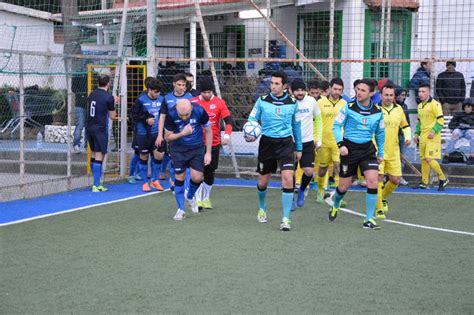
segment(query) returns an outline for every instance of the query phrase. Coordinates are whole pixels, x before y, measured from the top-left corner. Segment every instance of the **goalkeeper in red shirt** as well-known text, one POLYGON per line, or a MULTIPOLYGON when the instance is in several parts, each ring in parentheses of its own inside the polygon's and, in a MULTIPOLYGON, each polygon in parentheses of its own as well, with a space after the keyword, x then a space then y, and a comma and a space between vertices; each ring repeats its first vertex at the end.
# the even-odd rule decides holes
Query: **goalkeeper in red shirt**
POLYGON ((212 204, 210 199, 210 195, 215 176, 215 172, 218 167, 220 148, 221 144, 225 145, 229 144, 232 131, 233 120, 224 100, 214 95, 214 85, 212 80, 208 78, 203 78, 199 83, 199 89, 202 93, 191 100, 192 104, 197 104, 203 107, 208 114, 212 129, 212 161, 209 165, 205 166, 204 173, 204 179, 196 193, 196 201, 200 209, 212 209, 212 204), (221 142, 221 118, 225 123, 225 133, 221 142))

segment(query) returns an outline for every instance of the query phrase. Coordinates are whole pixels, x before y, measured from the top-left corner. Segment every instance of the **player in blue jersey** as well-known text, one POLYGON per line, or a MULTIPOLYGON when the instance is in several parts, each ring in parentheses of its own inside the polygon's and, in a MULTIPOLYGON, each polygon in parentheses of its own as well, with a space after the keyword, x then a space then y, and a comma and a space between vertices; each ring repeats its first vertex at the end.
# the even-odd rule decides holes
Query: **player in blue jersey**
POLYGON ((91 92, 88 98, 88 116, 86 128, 86 133, 91 152, 90 166, 93 174, 93 181, 92 192, 104 192, 109 190, 100 184, 100 180, 102 172, 102 162, 107 151, 108 141, 108 119, 116 119, 115 103, 118 103, 118 98, 114 98, 108 91, 110 84, 110 77, 107 75, 100 75, 97 81, 98 83, 98 88, 91 92))
MULTIPOLYGON (((160 111, 159 133, 156 142, 157 146, 165 145, 164 142, 164 135, 163 137, 165 119, 169 110, 176 106, 177 102, 183 99, 191 100, 194 97, 189 93, 187 91, 187 82, 185 74, 181 73, 177 73, 173 78, 173 91, 165 95, 160 111)), ((173 190, 174 182, 174 170, 173 165, 170 166, 170 181, 171 187, 173 190)), ((171 160, 171 165, 172 163, 172 158, 171 160)))
POLYGON ((204 108, 196 104, 191 104, 190 100, 182 99, 171 109, 167 113, 165 124, 165 139, 169 142, 171 157, 175 171, 175 198, 177 203, 178 209, 173 219, 179 221, 185 219, 186 215, 184 204, 185 197, 191 209, 194 214, 199 212, 195 197, 195 193, 202 181, 204 168, 211 163, 212 141, 212 133, 211 126, 208 115, 204 108), (185 191, 184 182, 186 178, 186 169, 190 167, 190 178, 188 191, 185 196, 185 191), (206 144, 204 146, 203 127, 205 131, 206 144))
POLYGON ((147 93, 141 93, 132 107, 131 111, 134 124, 134 131, 140 156, 139 167, 141 176, 143 180, 142 190, 145 192, 151 192, 150 186, 160 191, 164 190, 159 181, 159 174, 165 146, 155 146, 155 142, 158 136, 158 126, 160 109, 162 104, 163 97, 160 96, 160 84, 158 80, 154 78, 148 81, 147 93), (148 169, 148 156, 151 155, 153 159, 151 165, 152 169, 151 174, 151 183, 148 183, 147 177, 148 169))
POLYGON ((380 107, 372 102, 371 98, 375 92, 375 85, 373 81, 368 79, 363 79, 358 82, 356 89, 356 101, 345 105, 340 111, 334 122, 333 129, 334 136, 340 151, 341 160, 340 165, 340 181, 335 193, 334 204, 332 208, 329 212, 329 221, 335 221, 340 205, 341 201, 352 183, 352 176, 356 175, 359 166, 367 182, 366 205, 366 217, 362 227, 365 229, 380 229, 374 219, 374 215, 377 199, 378 171, 379 163, 383 162, 384 152, 385 133, 383 115, 380 107), (374 134, 377 147, 376 149, 373 142, 374 134))
MULTIPOLYGON (((290 223, 289 216, 293 204, 294 186, 293 182, 295 165, 295 149, 298 162, 302 156, 303 144, 302 146, 301 122, 297 120, 297 116, 298 108, 296 100, 290 95, 286 89, 287 85, 287 78, 285 74, 281 72, 276 72, 271 75, 270 85, 271 93, 263 96, 258 99, 248 118, 249 121, 255 121, 260 123, 262 128, 262 134, 259 145, 258 154, 258 165, 257 170, 259 173, 258 185, 259 209, 257 217, 257 221, 261 223, 267 222, 267 216, 266 195, 268 183, 271 177, 271 174, 276 172, 278 167, 280 168, 282 181, 282 196, 283 218, 280 226, 280 230, 285 231, 290 231, 290 223)), ((254 137, 247 137, 246 141, 255 141, 254 137)))

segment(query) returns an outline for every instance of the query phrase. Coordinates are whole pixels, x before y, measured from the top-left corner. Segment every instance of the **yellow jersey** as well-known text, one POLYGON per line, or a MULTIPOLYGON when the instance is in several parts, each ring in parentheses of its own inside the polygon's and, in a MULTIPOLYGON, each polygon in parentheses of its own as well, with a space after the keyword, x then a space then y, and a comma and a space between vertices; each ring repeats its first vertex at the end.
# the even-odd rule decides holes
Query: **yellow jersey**
POLYGON ((430 97, 426 102, 422 102, 418 104, 417 110, 418 114, 418 120, 419 126, 417 126, 417 134, 420 135, 420 141, 426 140, 428 135, 431 131, 435 132, 435 137, 431 140, 436 141, 440 141, 440 128, 432 129, 438 124, 438 128, 440 124, 443 127, 444 121, 441 103, 430 97), (436 133, 435 130, 439 130, 436 133))
POLYGON ((344 99, 340 98, 337 100, 333 100, 323 96, 317 102, 320 109, 323 123, 322 147, 337 147, 337 145, 332 129, 335 119, 339 113, 340 109, 348 103, 344 99))
POLYGON ((384 158, 386 160, 399 160, 400 158, 399 129, 402 128, 405 138, 410 139, 411 137, 411 131, 404 112, 401 106, 393 104, 389 106, 382 105, 381 108, 384 117, 385 133, 384 158))

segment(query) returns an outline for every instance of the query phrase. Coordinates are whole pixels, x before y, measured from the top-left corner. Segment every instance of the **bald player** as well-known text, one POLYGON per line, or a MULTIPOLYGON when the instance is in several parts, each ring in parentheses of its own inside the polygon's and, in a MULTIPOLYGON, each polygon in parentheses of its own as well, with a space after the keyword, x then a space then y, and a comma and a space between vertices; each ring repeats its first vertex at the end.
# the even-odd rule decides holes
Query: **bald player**
POLYGON ((166 116, 165 125, 165 139, 170 143, 170 154, 174 165, 175 173, 175 196, 178 208, 173 220, 179 221, 186 218, 184 203, 185 198, 188 202, 190 208, 193 213, 199 213, 195 198, 196 191, 202 181, 203 177, 204 166, 211 164, 212 140, 212 132, 209 117, 204 108, 197 104, 192 104, 188 99, 182 99, 177 102, 176 106, 169 110, 166 116), (185 189, 184 184, 186 174, 186 168, 190 168, 190 177, 189 188, 185 197, 185 189), (205 133, 206 144, 204 144, 203 128, 205 133))

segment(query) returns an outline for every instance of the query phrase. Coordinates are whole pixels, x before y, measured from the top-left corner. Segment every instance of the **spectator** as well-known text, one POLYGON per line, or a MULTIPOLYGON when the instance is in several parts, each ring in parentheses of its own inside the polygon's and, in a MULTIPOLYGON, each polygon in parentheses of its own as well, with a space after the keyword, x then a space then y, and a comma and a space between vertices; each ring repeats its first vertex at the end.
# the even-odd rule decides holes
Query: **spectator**
POLYGON ((291 84, 292 81, 297 78, 302 78, 302 73, 296 69, 295 68, 294 64, 290 62, 285 62, 283 63, 282 64, 282 70, 286 75, 288 79, 288 85, 291 84))
POLYGON ((416 103, 418 104, 421 102, 418 96, 418 89, 420 85, 425 84, 430 84, 431 80, 431 73, 433 64, 431 60, 427 58, 421 62, 420 66, 415 73, 409 83, 409 89, 414 91, 415 95, 416 103))
POLYGON ((194 76, 192 73, 186 72, 188 73, 185 73, 187 84, 187 92, 191 94, 194 98, 195 97, 200 95, 200 92, 195 89, 194 88, 194 76))
MULTIPOLYGON (((401 87, 397 87, 395 91, 395 100, 398 105, 401 106, 405 114, 406 119, 408 123, 408 125, 410 125, 410 121, 408 108, 405 102, 407 95, 407 91, 401 87)), ((400 150, 401 155, 405 155, 407 147, 405 144, 404 139, 403 133, 400 128, 399 134, 399 138, 400 150)), ((400 182, 400 184, 405 186, 409 184, 408 183, 403 177, 401 177, 400 182)), ((404 162, 405 161, 401 160, 402 169, 403 171, 404 166, 404 162)))
MULTIPOLYGON (((72 91, 75 95, 75 128, 73 138, 73 147, 74 153, 81 153, 80 144, 81 140, 82 132, 85 127, 86 121, 86 114, 88 92, 87 79, 87 74, 80 74, 72 77, 72 91)), ((86 141, 84 137, 84 148, 86 145, 86 141)))
POLYGON ((269 93, 270 91, 270 80, 271 78, 269 74, 269 71, 265 69, 260 69, 258 73, 258 79, 256 93, 254 100, 255 101, 261 96, 262 96, 269 93))
POLYGON ((455 70, 456 66, 456 61, 446 61, 446 70, 438 75, 436 82, 436 94, 439 100, 442 105, 444 115, 447 116, 447 115, 451 116, 455 113, 461 111, 461 106, 464 101, 466 93, 466 86, 463 74, 455 70))
POLYGON ((451 139, 447 143, 446 151, 443 158, 443 163, 449 163, 448 157, 450 153, 455 152, 456 146, 468 148, 468 145, 463 145, 459 143, 463 138, 465 142, 469 141, 469 148, 468 152, 463 152, 470 155, 467 162, 468 165, 474 165, 474 111, 473 113, 474 99, 472 98, 467 98, 463 103, 462 107, 464 111, 455 113, 454 116, 448 125, 449 129, 453 130, 451 139))

